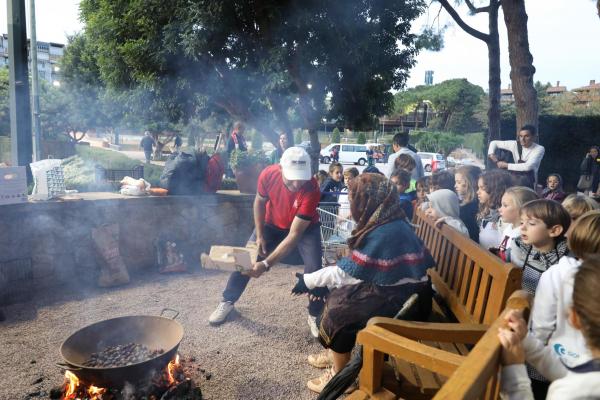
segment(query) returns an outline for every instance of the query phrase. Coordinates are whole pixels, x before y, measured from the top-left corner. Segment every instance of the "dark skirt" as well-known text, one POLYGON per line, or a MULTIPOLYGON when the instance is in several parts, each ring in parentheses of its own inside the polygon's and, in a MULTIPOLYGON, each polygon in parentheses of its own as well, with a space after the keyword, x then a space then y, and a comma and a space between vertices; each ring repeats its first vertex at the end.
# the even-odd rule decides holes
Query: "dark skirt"
POLYGON ((346 286, 332 290, 327 299, 323 312, 319 321, 319 340, 324 347, 329 348, 338 353, 346 353, 351 351, 355 343, 358 331, 364 328, 370 318, 378 316, 385 317, 394 317, 412 294, 419 293, 418 315, 417 319, 425 320, 431 311, 431 304, 432 292, 430 283, 426 282, 391 286, 380 286, 369 283, 363 282, 358 284, 346 286))

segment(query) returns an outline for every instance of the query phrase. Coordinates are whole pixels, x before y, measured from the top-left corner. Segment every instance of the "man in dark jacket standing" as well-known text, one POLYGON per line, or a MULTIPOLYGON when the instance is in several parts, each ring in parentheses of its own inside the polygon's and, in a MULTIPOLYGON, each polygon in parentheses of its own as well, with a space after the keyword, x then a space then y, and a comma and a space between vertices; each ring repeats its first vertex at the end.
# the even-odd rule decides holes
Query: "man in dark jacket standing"
POLYGON ((150 136, 150 132, 146 131, 140 143, 140 146, 144 151, 146 163, 149 163, 151 159, 152 154, 154 145, 155 145, 154 139, 150 136))

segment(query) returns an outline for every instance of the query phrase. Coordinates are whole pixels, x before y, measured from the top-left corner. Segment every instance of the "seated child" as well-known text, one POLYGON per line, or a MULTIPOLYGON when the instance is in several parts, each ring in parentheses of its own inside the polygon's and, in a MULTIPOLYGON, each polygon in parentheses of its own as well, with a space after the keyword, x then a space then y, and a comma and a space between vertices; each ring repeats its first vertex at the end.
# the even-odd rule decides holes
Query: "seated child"
POLYGON ((535 294, 538 282, 543 272, 553 265, 558 263, 563 256, 570 255, 565 235, 570 226, 571 220, 569 215, 562 205, 552 200, 541 199, 528 202, 521 209, 520 237, 515 240, 516 245, 512 250, 513 256, 523 259, 523 267, 522 288, 532 294, 535 294))
POLYGON ((447 189, 453 191, 455 190, 455 179, 454 174, 446 170, 437 171, 432 173, 430 183, 430 193, 440 189, 447 189))
MULTIPOLYGON (((583 194, 570 194, 562 203, 563 207, 567 210, 571 218, 572 225, 580 216, 589 211, 594 210, 600 209, 600 205, 595 200, 588 196, 583 194)), ((567 230, 567 237, 569 233, 567 230)))
MULTIPOLYGON (((394 160, 394 170, 401 169, 407 171, 412 174, 416 167, 416 163, 413 157, 407 154, 401 154, 394 160)), ((412 192, 416 190, 416 181, 413 179, 411 179, 409 187, 406 190, 406 192, 412 192)))
POLYGON ((543 190, 542 195, 543 198, 556 201, 561 202, 565 199, 567 195, 562 189, 562 180, 561 176, 557 173, 551 173, 547 178, 547 187, 543 190))
MULTIPOLYGON (((411 174, 409 171, 401 169, 395 169, 390 177, 390 181, 395 184, 399 195, 400 205, 407 217, 408 221, 412 221, 413 217, 413 207, 412 202, 414 199, 414 192, 406 193, 410 185, 411 179, 411 174)), ((413 158, 409 156, 409 158, 413 158)))
MULTIPOLYGON (((534 300, 530 323, 530 333, 541 342, 554 350, 566 367, 574 367, 593 359, 585 345, 585 341, 581 333, 568 323, 567 318, 572 305, 574 277, 582 262, 594 254, 600 254, 600 235, 594 234, 600 232, 600 211, 590 211, 582 216, 574 223, 568 238, 568 246, 573 256, 566 256, 542 274, 534 300)), ((543 366, 532 365, 544 375, 543 366)))
POLYGON ((424 176, 418 179, 417 179, 415 187, 416 187, 416 195, 415 199, 414 208, 420 207, 423 211, 428 208, 427 201, 427 195, 429 192, 429 188, 430 176, 424 176))
POLYGON ((428 195, 429 203, 429 207, 425 212, 426 215, 439 223, 444 222, 467 237, 469 236, 468 229, 460 219, 460 210, 458 197, 454 192, 447 189, 438 189, 428 195))
POLYGON ((479 202, 479 211, 477 215, 477 220, 479 228, 479 238, 478 242, 484 249, 498 248, 502 240, 502 234, 499 223, 500 217, 499 210, 502 197, 507 188, 511 186, 511 182, 510 175, 502 170, 491 170, 484 173, 479 177, 477 194, 479 202))
POLYGON ((477 197, 477 183, 482 170, 476 166, 468 165, 459 167, 455 171, 455 191, 459 197, 460 201, 460 218, 467 227, 469 231, 469 235, 472 240, 478 243, 479 237, 479 228, 476 217, 478 212, 479 205, 477 197))
POLYGON ((348 196, 348 188, 352 181, 359 175, 359 171, 356 167, 352 167, 347 169, 343 173, 344 179, 344 183, 345 187, 341 191, 338 201, 339 205, 338 218, 339 216, 338 224, 340 228, 340 232, 351 232, 355 224, 352 220, 349 201, 348 196))
POLYGON ((600 260, 596 254, 583 262, 575 275, 572 294, 572 307, 569 311, 569 323, 580 332, 593 359, 575 367, 565 367, 551 347, 545 346, 538 340, 523 340, 527 332, 526 322, 520 313, 513 311, 507 314, 507 327, 500 329, 498 335, 502 348, 502 369, 501 386, 502 398, 511 399, 534 399, 524 363, 526 358, 530 363, 547 366, 546 373, 549 379, 554 380, 549 388, 546 399, 551 400, 576 399, 600 399, 600 315, 598 311, 600 307, 600 260))
POLYGON ((337 203, 339 194, 344 186, 343 181, 343 169, 342 165, 338 162, 332 162, 329 167, 329 176, 323 183, 320 187, 321 193, 321 197, 320 202, 329 203, 337 203))
POLYGON ((520 236, 520 210, 523 205, 532 200, 538 199, 538 196, 534 190, 528 187, 520 186, 508 188, 502 197, 501 204, 499 211, 501 218, 501 225, 503 238, 499 246, 497 254, 504 262, 512 262, 518 266, 522 266, 524 260, 512 257, 512 249, 515 245, 515 239, 520 236))

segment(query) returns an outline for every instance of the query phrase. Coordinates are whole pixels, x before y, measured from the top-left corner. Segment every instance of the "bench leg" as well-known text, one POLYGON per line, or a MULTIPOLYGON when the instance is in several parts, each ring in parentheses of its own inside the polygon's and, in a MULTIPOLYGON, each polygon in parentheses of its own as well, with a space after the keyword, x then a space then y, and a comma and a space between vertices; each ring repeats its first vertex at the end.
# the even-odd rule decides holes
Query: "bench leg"
MULTIPOLYGON (((384 353, 376 350, 372 347, 363 344, 363 365, 359 377, 359 390, 357 391, 367 396, 363 398, 382 400, 391 400, 396 399, 396 395, 382 387, 382 381, 384 362, 384 353)), ((357 397, 358 400, 363 397, 357 397)), ((358 392, 357 396, 361 396, 358 392)))

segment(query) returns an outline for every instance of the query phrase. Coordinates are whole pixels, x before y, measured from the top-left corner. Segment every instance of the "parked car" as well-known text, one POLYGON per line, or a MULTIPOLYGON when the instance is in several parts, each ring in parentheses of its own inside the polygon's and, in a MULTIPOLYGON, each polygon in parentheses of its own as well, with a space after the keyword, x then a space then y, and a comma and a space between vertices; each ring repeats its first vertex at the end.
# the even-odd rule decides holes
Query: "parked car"
POLYGON ((446 169, 446 163, 444 158, 442 154, 437 153, 423 152, 416 153, 420 156, 422 162, 423 168, 425 172, 433 172, 446 169))
POLYGON ((332 150, 335 146, 339 146, 339 152, 338 154, 339 162, 343 164, 357 164, 362 166, 367 164, 367 154, 366 156, 367 146, 362 144, 348 144, 332 143, 321 150, 320 154, 324 163, 328 163, 332 161, 330 155, 332 150))

